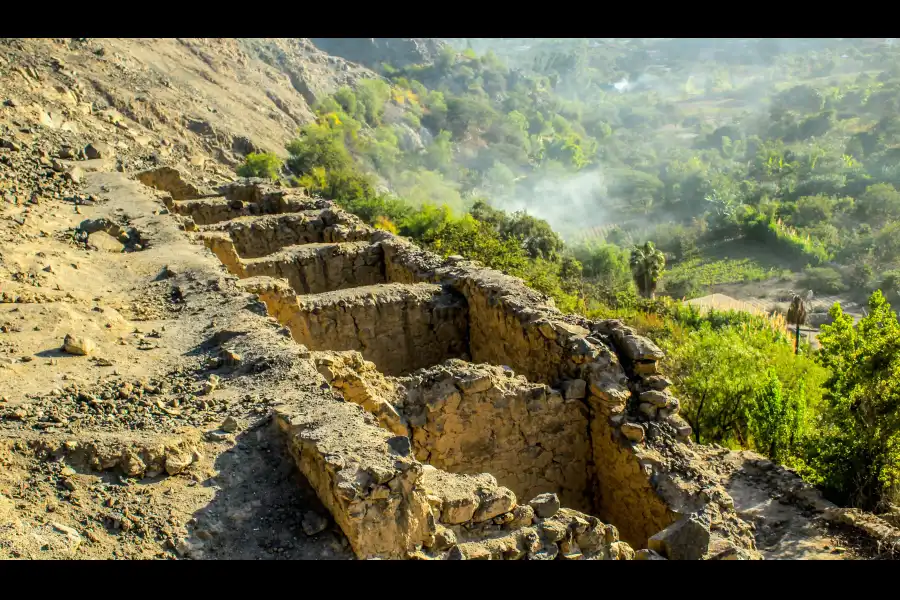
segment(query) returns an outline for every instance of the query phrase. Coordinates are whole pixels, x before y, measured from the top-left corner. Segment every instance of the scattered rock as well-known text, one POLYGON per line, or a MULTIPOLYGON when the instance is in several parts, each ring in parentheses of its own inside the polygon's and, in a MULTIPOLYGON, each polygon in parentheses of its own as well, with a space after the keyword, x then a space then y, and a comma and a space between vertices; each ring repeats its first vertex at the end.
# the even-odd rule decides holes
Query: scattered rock
POLYGON ((73 183, 78 184, 82 182, 84 177, 84 170, 77 166, 70 170, 67 174, 69 178, 73 183))
POLYGON ((81 535, 74 529, 65 525, 55 522, 51 522, 50 525, 57 531, 65 535, 68 539, 70 544, 69 549, 74 552, 80 545, 82 541, 81 535))
POLYGON ((87 158, 93 160, 103 158, 110 158, 115 155, 112 149, 108 144, 100 142, 92 142, 85 147, 84 151, 87 158))
POLYGON ((90 354, 96 350, 96 345, 90 338, 67 334, 64 339, 63 348, 64 351, 70 354, 85 356, 90 354))
POLYGON ((531 508, 533 508, 537 516, 543 518, 550 518, 557 514, 561 506, 557 494, 553 493, 545 493, 537 496, 528 503, 531 508))
POLYGON ((17 143, 13 141, 8 139, 0 138, 0 148, 4 148, 12 151, 17 152, 21 150, 21 146, 17 143))
POLYGON ((710 531, 708 525, 695 516, 692 515, 673 524, 651 537, 648 542, 648 547, 671 560, 699 560, 708 552, 710 541, 710 531))
POLYGON ((239 427, 237 420, 233 417, 229 415, 223 422, 221 426, 222 431, 224 431, 228 433, 232 433, 238 431, 239 427))
POLYGON ((202 390, 202 394, 206 395, 210 394, 219 387, 220 380, 218 376, 212 374, 207 381, 203 385, 202 390))
POLYGON ((322 532, 328 527, 328 520, 317 513, 312 511, 309 511, 304 514, 302 521, 302 527, 306 535, 312 536, 322 532))
POLYGON ((626 422, 622 424, 620 429, 623 435, 632 442, 639 443, 644 440, 645 432, 644 427, 637 423, 626 422))

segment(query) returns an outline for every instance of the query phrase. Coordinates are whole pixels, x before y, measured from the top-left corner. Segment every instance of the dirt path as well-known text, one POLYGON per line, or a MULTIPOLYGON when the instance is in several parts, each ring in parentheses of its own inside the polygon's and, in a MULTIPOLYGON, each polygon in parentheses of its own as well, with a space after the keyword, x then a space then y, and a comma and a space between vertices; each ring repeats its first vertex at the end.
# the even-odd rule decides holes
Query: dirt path
POLYGON ((0 319, 5 325, 0 340, 5 358, 0 371, 0 558, 353 558, 345 539, 295 468, 270 426, 267 407, 275 399, 263 393, 253 374, 219 364, 222 346, 208 342, 219 326, 247 309, 239 298, 226 298, 217 292, 223 272, 213 257, 180 233, 150 190, 118 173, 90 173, 85 191, 99 198, 95 205, 78 207, 52 200, 30 207, 24 226, 9 218, 20 207, 5 205, 0 213, 2 268, 1 290, 10 300, 0 304, 0 319), (71 233, 83 220, 105 218, 140 232, 143 248, 128 252, 104 252, 72 241, 71 233), (59 350, 66 333, 89 338, 96 344, 89 356, 75 356, 59 350), (237 432, 218 429, 228 416, 236 420, 237 432), (203 392, 217 376, 217 388, 203 392))

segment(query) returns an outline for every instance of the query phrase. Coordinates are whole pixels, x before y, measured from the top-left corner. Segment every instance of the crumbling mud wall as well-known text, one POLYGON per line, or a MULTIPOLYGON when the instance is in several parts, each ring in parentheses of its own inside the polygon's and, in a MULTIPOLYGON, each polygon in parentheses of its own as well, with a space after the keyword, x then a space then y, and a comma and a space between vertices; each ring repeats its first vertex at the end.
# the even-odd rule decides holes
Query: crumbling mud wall
POLYGON ((365 421, 366 413, 354 404, 340 403, 319 414, 298 405, 285 405, 276 410, 275 421, 289 440, 291 451, 300 469, 346 535, 355 553, 361 558, 432 559, 628 559, 635 557, 632 547, 618 539, 618 530, 588 515, 559 507, 555 498, 535 498, 530 505, 520 505, 514 493, 499 485, 489 473, 471 476, 451 474, 421 463, 410 456, 409 438, 392 434, 365 421))
POLYGON ((203 198, 176 200, 171 196, 163 199, 167 208, 175 214, 190 218, 197 226, 210 225, 241 217, 268 215, 316 210, 322 210, 328 206, 327 201, 310 198, 301 190, 272 190, 262 191, 258 185, 238 185, 223 187, 217 195, 203 198))
POLYGON ((272 315, 289 329, 295 341, 315 350, 357 350, 386 374, 401 374, 466 354, 466 306, 458 297, 433 284, 368 286, 307 295, 298 295, 288 286, 267 278, 244 279, 245 288, 258 293, 272 315))
POLYGON ((316 294, 361 286, 368 286, 385 283, 383 253, 380 246, 362 242, 314 244, 294 246, 266 256, 242 261, 241 269, 245 277, 267 276, 286 279, 294 290, 303 294, 316 294))
MULTIPOLYGON (((658 371, 659 349, 617 321, 594 321, 558 312, 550 299, 526 287, 522 281, 457 257, 441 258, 391 234, 370 228, 329 203, 320 209, 263 216, 241 216, 213 224, 191 226, 248 291, 264 301, 270 315, 290 330, 332 395, 360 412, 384 442, 371 445, 380 462, 389 461, 390 473, 362 475, 357 463, 336 465, 331 446, 313 416, 308 424, 290 407, 276 419, 293 444, 296 461, 362 556, 521 557, 628 557, 632 547, 647 548, 636 557, 722 558, 756 556, 749 526, 736 516, 730 497, 692 457, 689 426, 678 416, 679 402, 667 392, 668 381, 658 371), (536 534, 526 533, 529 511, 517 505, 516 495, 537 497, 531 511, 567 515, 566 532, 541 524, 536 534), (476 546, 465 549, 473 530, 476 546), (534 542, 553 539, 553 547, 534 542), (558 509, 560 499, 572 509, 558 509)), ((240 182, 223 194, 253 204, 271 192, 240 182)), ((288 195, 279 200, 285 208, 296 206, 288 195)))
POLYGON ((491 473, 503 485, 528 498, 547 493, 557 493, 563 505, 583 511, 591 511, 589 475, 591 456, 588 416, 584 403, 574 398, 565 398, 562 392, 542 384, 531 383, 511 370, 484 364, 474 365, 460 361, 449 361, 443 365, 420 371, 397 382, 404 393, 397 400, 398 412, 403 415, 411 432, 414 455, 421 461, 453 473, 491 473))

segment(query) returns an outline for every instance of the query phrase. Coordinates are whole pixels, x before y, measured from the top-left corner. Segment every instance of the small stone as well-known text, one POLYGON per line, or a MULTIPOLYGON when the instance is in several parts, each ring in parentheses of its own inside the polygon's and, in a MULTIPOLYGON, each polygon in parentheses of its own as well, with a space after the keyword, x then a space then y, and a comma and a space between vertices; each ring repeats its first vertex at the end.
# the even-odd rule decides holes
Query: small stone
POLYGON ((77 184, 81 183, 84 177, 84 170, 76 166, 70 170, 67 174, 69 178, 73 183, 77 184))
POLYGON ((671 386, 671 381, 665 377, 660 375, 656 375, 645 378, 644 384, 653 390, 662 391, 666 389, 671 386))
POLYGON ((231 435, 223 431, 210 431, 205 434, 206 435, 206 439, 212 442, 218 442, 227 441, 231 439, 231 435))
POLYGON ((0 148, 4 148, 16 152, 21 150, 21 146, 17 143, 13 141, 8 139, 0 138, 0 148))
POLYGON ((57 154, 58 157, 62 159, 71 159, 75 157, 74 149, 68 146, 64 146, 60 148, 57 154))
POLYGON ((457 542, 456 534, 450 529, 439 526, 435 534, 435 544, 434 546, 436 550, 444 550, 454 546, 457 542))
POLYGON ((304 533, 309 536, 312 536, 322 532, 328 527, 328 520, 317 513, 312 511, 308 511, 304 515, 301 523, 304 533))
POLYGON ((654 390, 647 391, 640 394, 640 401, 643 402, 648 403, 656 407, 665 407, 668 403, 671 396, 665 392, 654 390))
POLYGON ((645 549, 641 549, 636 551, 634 556, 634 560, 667 560, 662 556, 653 550, 645 549))
POLYGON ((230 351, 224 350, 220 357, 224 364, 231 367, 235 367, 241 365, 242 358, 240 354, 230 351))
POLYGON ((631 441, 637 443, 641 443, 644 439, 645 432, 643 426, 637 423, 626 422, 622 424, 620 430, 625 437, 631 441))
POLYGON ((114 154, 110 146, 101 142, 92 142, 85 147, 84 151, 87 158, 92 160, 96 159, 112 157, 114 154))
POLYGON ((64 339, 63 350, 70 354, 86 356, 96 350, 96 345, 93 341, 86 337, 80 337, 67 334, 64 339))
POLYGON ((550 542, 556 542, 565 538, 567 531, 566 525, 557 521, 551 520, 540 523, 540 528, 545 538, 550 542))
POLYGON ((213 392, 219 385, 219 377, 215 375, 211 375, 208 381, 204 382, 202 390, 202 394, 207 395, 213 392))
POLYGON ((401 456, 409 456, 411 452, 411 444, 409 438, 405 436, 395 436, 388 439, 387 443, 393 452, 401 456))
POLYGON ((479 507, 474 514, 472 518, 473 522, 482 522, 493 518, 510 511, 516 506, 516 497, 512 491, 504 487, 500 487, 490 493, 481 497, 479 507))
POLYGON ((75 552, 82 542, 82 536, 74 529, 56 522, 51 522, 50 524, 54 529, 63 534, 68 538, 70 545, 70 550, 75 552))
POLYGON ((653 405, 646 402, 640 403, 638 408, 641 413, 647 417, 651 419, 655 418, 657 413, 657 408, 653 405))
POLYGON ((672 414, 665 421, 674 428, 678 437, 682 439, 689 439, 692 433, 692 428, 680 415, 672 414))
POLYGON ((675 523, 649 538, 648 547, 671 560, 699 560, 707 553, 710 542, 710 531, 708 526, 698 518, 694 516, 690 516, 675 523))
POLYGON ((557 494, 553 493, 545 493, 537 496, 531 500, 528 504, 534 511, 537 516, 541 518, 550 518, 557 514, 561 506, 557 494))
POLYGON ((582 399, 586 397, 586 382, 580 378, 563 382, 562 386, 565 399, 582 399))
POLYGON ((193 461, 193 457, 192 453, 184 453, 174 452, 166 455, 165 464, 165 470, 170 475, 175 475, 183 471, 191 465, 193 461))
POLYGON ((237 421, 233 416, 228 416, 221 425, 221 429, 226 432, 231 433, 235 432, 239 429, 239 425, 237 421))
POLYGON ((510 529, 514 529, 522 527, 526 527, 532 525, 535 516, 535 512, 533 508, 527 505, 520 505, 513 509, 512 514, 514 518, 508 525, 510 529))

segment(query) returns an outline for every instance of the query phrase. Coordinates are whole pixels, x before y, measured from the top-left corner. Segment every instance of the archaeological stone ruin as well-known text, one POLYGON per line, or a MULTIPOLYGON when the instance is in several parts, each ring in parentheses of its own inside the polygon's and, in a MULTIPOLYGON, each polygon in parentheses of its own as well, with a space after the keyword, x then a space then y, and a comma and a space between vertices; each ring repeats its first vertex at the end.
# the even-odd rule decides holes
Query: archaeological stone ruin
POLYGON ((670 382, 659 372, 660 348, 617 321, 595 321, 559 312, 548 299, 519 280, 458 257, 442 258, 390 233, 372 228, 325 199, 309 198, 304 192, 243 180, 206 195, 169 174, 170 182, 149 178, 143 182, 171 193, 166 206, 187 232, 209 248, 249 296, 257 297, 297 344, 297 360, 307 362, 320 379, 320 401, 313 406, 287 401, 277 407, 274 417, 299 469, 345 534, 358 558, 403 559, 758 559, 750 526, 736 515, 731 497, 694 465, 690 426, 679 415, 679 401, 666 390, 670 382))

